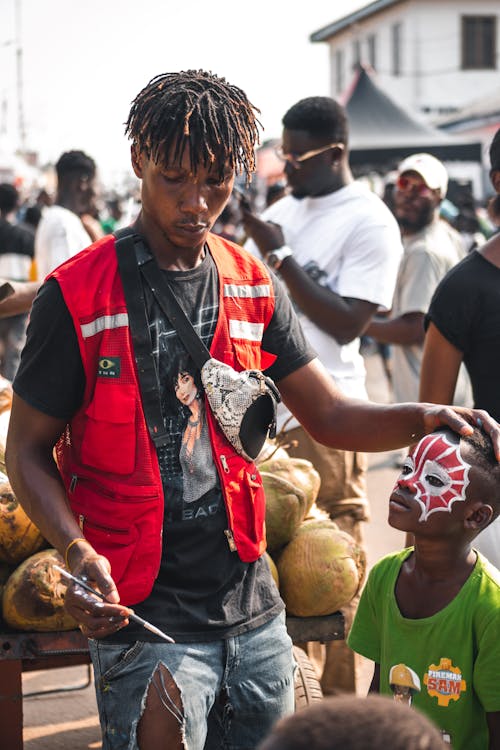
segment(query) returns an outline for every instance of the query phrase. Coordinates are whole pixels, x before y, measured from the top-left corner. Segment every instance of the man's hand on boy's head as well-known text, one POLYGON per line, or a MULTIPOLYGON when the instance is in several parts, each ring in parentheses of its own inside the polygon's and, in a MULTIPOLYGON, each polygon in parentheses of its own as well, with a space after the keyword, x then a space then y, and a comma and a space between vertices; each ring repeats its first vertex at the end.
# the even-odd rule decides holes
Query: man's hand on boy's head
POLYGON ((474 426, 479 427, 489 436, 492 442, 496 458, 500 463, 500 424, 490 416, 487 411, 480 409, 472 409, 464 407, 455 407, 431 404, 423 404, 424 408, 423 418, 425 434, 430 433, 440 426, 445 425, 449 427, 454 431, 463 436, 472 434, 474 426))

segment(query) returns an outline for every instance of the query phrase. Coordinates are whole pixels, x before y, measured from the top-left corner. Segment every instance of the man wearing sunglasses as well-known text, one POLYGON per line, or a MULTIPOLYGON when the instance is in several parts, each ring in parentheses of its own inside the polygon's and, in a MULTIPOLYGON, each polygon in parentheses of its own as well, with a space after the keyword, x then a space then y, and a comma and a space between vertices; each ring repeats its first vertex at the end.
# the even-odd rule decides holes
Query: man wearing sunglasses
POLYGON ((439 216, 440 205, 447 193, 448 177, 445 165, 429 153, 417 153, 406 158, 399 166, 394 193, 394 211, 401 228, 404 248, 404 254, 399 271, 393 307, 389 318, 371 321, 366 333, 383 343, 394 344, 393 355, 393 379, 394 397, 396 401, 407 401, 418 400, 419 382, 424 336, 424 317, 437 284, 446 273, 464 255, 464 247, 459 234, 439 216))
MULTIPOLYGON (((369 188, 353 180, 348 157, 348 124, 345 110, 330 97, 309 97, 296 103, 284 114, 282 143, 277 152, 283 162, 289 193, 266 210, 260 219, 242 205, 244 226, 249 238, 246 248, 266 261, 281 276, 297 309, 305 335, 339 388, 348 396, 366 400, 364 361, 359 351, 359 337, 378 308, 390 309, 402 250, 399 228, 391 212, 369 188)), ((290 454, 310 460, 321 475, 321 488, 317 503, 361 543, 361 523, 369 519, 366 489, 366 454, 326 448, 313 440, 283 408, 279 414, 278 428, 286 429, 287 442, 297 440, 297 447, 289 449, 290 454)), ((356 681, 354 657, 341 640, 328 644, 322 684, 325 693, 354 690, 356 681)), ((350 611, 344 610, 347 628, 356 602, 350 611)))

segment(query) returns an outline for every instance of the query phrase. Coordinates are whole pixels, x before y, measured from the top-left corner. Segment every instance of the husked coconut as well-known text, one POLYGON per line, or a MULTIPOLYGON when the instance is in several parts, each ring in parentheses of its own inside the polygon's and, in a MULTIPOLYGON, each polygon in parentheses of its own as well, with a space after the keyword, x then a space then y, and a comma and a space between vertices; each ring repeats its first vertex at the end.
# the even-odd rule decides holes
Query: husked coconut
POLYGON ((15 496, 9 483, 4 481, 0 486, 0 561, 12 564, 19 563, 42 548, 46 543, 38 528, 28 517, 15 496))
POLYGON ((340 530, 337 524, 327 516, 323 517, 319 517, 307 517, 302 523, 297 530, 297 534, 306 533, 314 529, 321 528, 326 528, 334 530, 340 530))
POLYGON ((293 537, 304 517, 306 509, 306 502, 304 493, 290 482, 279 476, 262 471, 261 475, 266 499, 266 535, 268 548, 271 553, 281 548, 293 537))
POLYGON ((75 629, 78 623, 64 610, 64 599, 67 586, 60 574, 53 568, 54 564, 64 567, 64 562, 56 549, 50 548, 36 553, 25 560, 13 571, 5 583, 2 602, 3 619, 10 627, 24 631, 44 632, 75 629))
POLYGON ((319 492, 321 482, 320 475, 309 460, 289 457, 285 458, 278 458, 274 456, 259 465, 259 470, 277 476, 282 477, 304 493, 305 501, 305 515, 307 515, 315 502, 319 492))
POLYGON ((289 614, 302 617, 327 615, 337 611, 348 604, 359 590, 364 579, 366 567, 366 559, 364 551, 349 534, 332 527, 324 521, 313 521, 304 523, 296 535, 283 550, 277 562, 281 595, 285 603, 289 614))

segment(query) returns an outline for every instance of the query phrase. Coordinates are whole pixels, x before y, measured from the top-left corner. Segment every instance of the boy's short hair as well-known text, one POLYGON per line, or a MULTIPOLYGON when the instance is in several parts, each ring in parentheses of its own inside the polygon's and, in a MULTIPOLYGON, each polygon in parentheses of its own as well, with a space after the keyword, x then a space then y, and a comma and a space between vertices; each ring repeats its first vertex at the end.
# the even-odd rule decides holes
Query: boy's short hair
POLYGON ((444 746, 439 730, 422 714, 416 709, 394 701, 388 696, 372 694, 365 698, 350 695, 330 697, 314 703, 277 723, 258 750, 389 750, 443 750, 444 746))
POLYGON ((461 443, 465 443, 471 447, 475 462, 474 466, 483 470, 483 476, 488 485, 488 497, 482 499, 493 507, 493 511, 492 522, 500 513, 500 465, 495 454, 492 442, 489 436, 481 429, 474 427, 474 432, 468 436, 460 436, 461 443))

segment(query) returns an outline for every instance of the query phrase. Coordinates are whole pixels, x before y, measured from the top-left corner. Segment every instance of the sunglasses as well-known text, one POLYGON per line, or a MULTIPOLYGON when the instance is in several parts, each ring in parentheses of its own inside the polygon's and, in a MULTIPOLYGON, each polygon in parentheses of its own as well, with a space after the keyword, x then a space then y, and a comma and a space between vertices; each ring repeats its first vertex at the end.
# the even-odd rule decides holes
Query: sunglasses
POLYGON ((336 148, 343 150, 345 146, 341 143, 332 143, 320 148, 308 151, 302 154, 288 153, 284 152, 282 146, 276 147, 275 152, 280 160, 288 163, 295 169, 300 169, 301 165, 303 162, 312 158, 331 149, 336 148))
POLYGON ((422 197, 430 197, 434 191, 430 188, 422 181, 413 179, 404 175, 398 177, 396 184, 396 188, 402 192, 413 192, 422 197))

